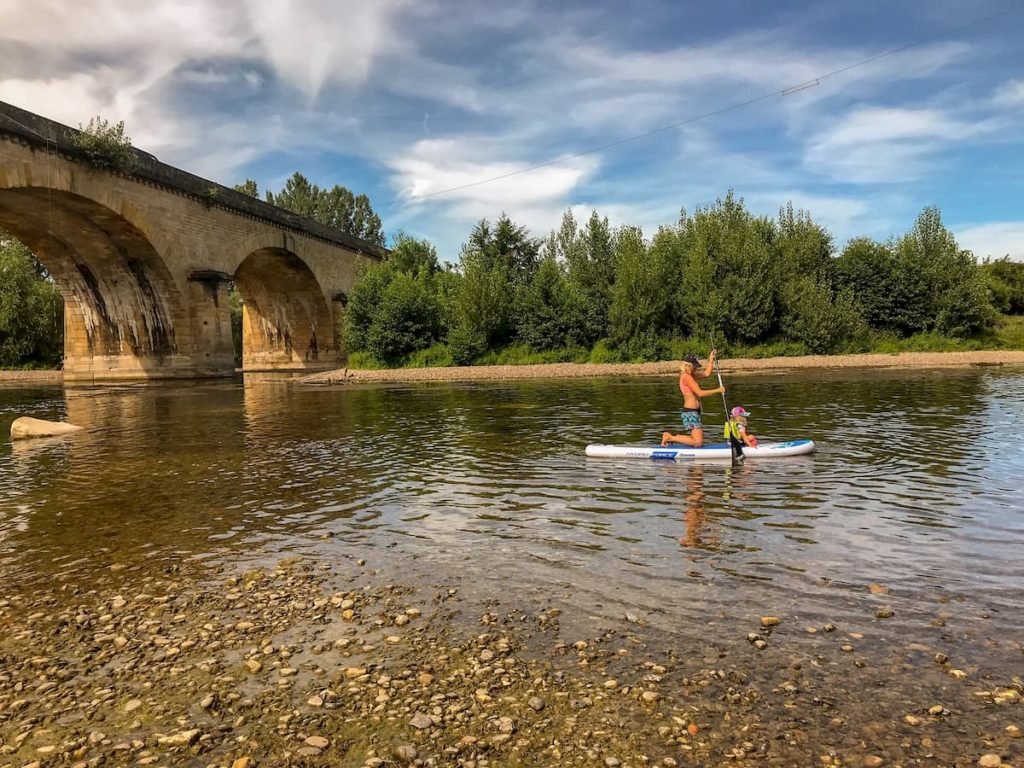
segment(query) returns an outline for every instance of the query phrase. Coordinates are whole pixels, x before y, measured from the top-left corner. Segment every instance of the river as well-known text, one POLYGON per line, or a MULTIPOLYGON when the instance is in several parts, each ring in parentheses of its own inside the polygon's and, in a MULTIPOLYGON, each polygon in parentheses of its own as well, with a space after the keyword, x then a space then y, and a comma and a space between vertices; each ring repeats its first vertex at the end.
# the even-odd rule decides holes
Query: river
MULTIPOLYGON (((0 431, 19 415, 68 420, 86 429, 66 438, 0 444, 0 687, 0 754, 124 760, 227 766, 248 755, 272 765, 328 750, 341 765, 375 765, 419 751, 435 763, 533 765, 656 764, 849 765, 1015 764, 1021 756, 1021 629, 1024 619, 1023 369, 987 367, 936 371, 810 371, 737 377, 729 384, 730 403, 748 408, 752 430, 763 440, 814 438, 814 455, 743 464, 591 459, 583 454, 587 442, 651 442, 678 424, 678 395, 673 378, 611 378, 488 383, 306 387, 282 377, 92 388, 0 387, 0 431)), ((705 418, 711 434, 722 419, 721 401, 710 397, 705 418)))
MULTIPOLYGON (((88 430, 67 440, 4 444, 0 449, 0 569, 26 585, 73 573, 83 578, 115 561, 167 562, 185 558, 232 562, 264 562, 299 552, 339 558, 371 558, 382 552, 407 575, 449 570, 495 591, 557 597, 596 616, 631 614, 666 629, 723 627, 766 612, 798 616, 803 623, 863 624, 881 602, 899 617, 877 630, 910 632, 952 602, 968 636, 980 619, 995 630, 1018 630, 1024 618, 1024 518, 1019 479, 1024 475, 1024 374, 1014 369, 897 373, 817 372, 735 379, 729 399, 752 412, 751 429, 764 440, 812 437, 819 445, 814 456, 731 465, 589 459, 582 452, 588 442, 649 442, 679 421, 673 380, 665 378, 314 389, 272 377, 248 377, 247 381, 77 389, 0 389, 0 430, 20 413, 81 424, 88 430), (883 600, 867 588, 873 583, 890 590, 883 600)), ((721 402, 708 398, 706 422, 721 424, 721 402)))

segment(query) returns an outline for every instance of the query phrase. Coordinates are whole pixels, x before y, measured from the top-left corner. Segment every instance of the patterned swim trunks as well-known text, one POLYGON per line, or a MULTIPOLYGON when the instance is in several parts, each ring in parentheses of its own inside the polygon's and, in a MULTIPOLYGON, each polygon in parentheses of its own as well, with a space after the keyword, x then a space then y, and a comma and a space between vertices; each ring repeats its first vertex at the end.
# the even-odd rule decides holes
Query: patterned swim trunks
POLYGON ((696 429, 702 429, 701 412, 700 410, 695 410, 683 409, 681 412, 681 417, 683 424, 684 431, 691 432, 696 429))

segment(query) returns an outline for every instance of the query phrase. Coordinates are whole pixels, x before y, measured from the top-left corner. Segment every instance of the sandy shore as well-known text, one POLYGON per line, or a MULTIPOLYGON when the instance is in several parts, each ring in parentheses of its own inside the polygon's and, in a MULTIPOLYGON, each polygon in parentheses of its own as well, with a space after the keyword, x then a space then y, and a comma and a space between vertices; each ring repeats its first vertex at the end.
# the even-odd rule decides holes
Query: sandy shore
MULTIPOLYGON (((619 376, 645 376, 674 375, 679 369, 678 360, 641 364, 577 364, 573 363, 375 370, 341 369, 302 377, 299 381, 305 384, 324 385, 375 382, 471 381, 619 376)), ((977 365, 1024 365, 1024 351, 984 351, 936 353, 867 354, 857 355, 785 357, 722 360, 722 372, 733 375, 756 372, 832 368, 866 368, 875 369, 959 367, 977 365)))

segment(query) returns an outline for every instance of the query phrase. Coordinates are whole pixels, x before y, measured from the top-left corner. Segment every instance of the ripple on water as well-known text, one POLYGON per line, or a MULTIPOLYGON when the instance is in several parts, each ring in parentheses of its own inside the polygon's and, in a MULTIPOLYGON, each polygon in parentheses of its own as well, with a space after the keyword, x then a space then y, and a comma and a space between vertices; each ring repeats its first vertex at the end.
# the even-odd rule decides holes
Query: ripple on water
MULTIPOLYGON (((1024 529, 1018 477, 1024 475, 1023 444, 1000 437, 1024 422, 1024 374, 1017 371, 968 371, 892 374, 858 380, 830 373, 738 380, 729 391, 753 413, 752 428, 764 438, 813 437, 821 448, 814 456, 743 465, 595 460, 582 455, 587 441, 653 442, 664 425, 678 422, 672 379, 559 381, 506 384, 309 390, 272 383, 134 387, 111 390, 0 390, 0 429, 26 409, 45 418, 69 418, 89 430, 59 443, 3 446, 0 462, 0 569, 28 583, 129 559, 266 557, 309 550, 340 558, 387 549, 405 560, 410 577, 450 568, 507 593, 560 594, 598 615, 644 614, 651 622, 702 631, 708 621, 741 622, 765 612, 894 632, 899 622, 878 626, 868 583, 885 583, 901 613, 931 617, 943 600, 955 598, 963 620, 988 612, 993 627, 1019 626, 1024 606, 1018 564, 1024 529)), ((722 418, 709 403, 708 425, 722 418)))

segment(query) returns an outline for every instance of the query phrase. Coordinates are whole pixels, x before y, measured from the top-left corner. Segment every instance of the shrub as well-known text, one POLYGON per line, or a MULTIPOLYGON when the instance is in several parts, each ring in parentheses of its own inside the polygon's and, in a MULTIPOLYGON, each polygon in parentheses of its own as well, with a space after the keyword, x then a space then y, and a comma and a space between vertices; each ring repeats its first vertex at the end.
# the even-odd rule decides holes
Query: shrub
POLYGON ((73 136, 73 146, 81 152, 93 167, 129 174, 133 172, 137 164, 137 155, 132 146, 130 138, 125 135, 125 125, 123 121, 113 124, 98 116, 90 119, 88 126, 84 127, 79 124, 79 132, 73 136))
POLYGON ((804 277, 790 281, 782 290, 782 300, 785 306, 782 322, 786 337, 802 344, 814 354, 828 354, 840 351, 843 345, 863 331, 864 323, 858 309, 849 292, 834 294, 830 287, 809 277, 804 277))
POLYGON ((431 345, 437 339, 438 319, 437 309, 426 283, 426 275, 418 279, 405 272, 398 272, 383 290, 366 337, 366 349, 376 360, 391 365, 397 364, 408 354, 431 345))
POLYGON ((453 364, 458 366, 471 365, 483 354, 487 347, 487 340, 479 328, 469 325, 458 325, 448 334, 447 343, 453 364))

